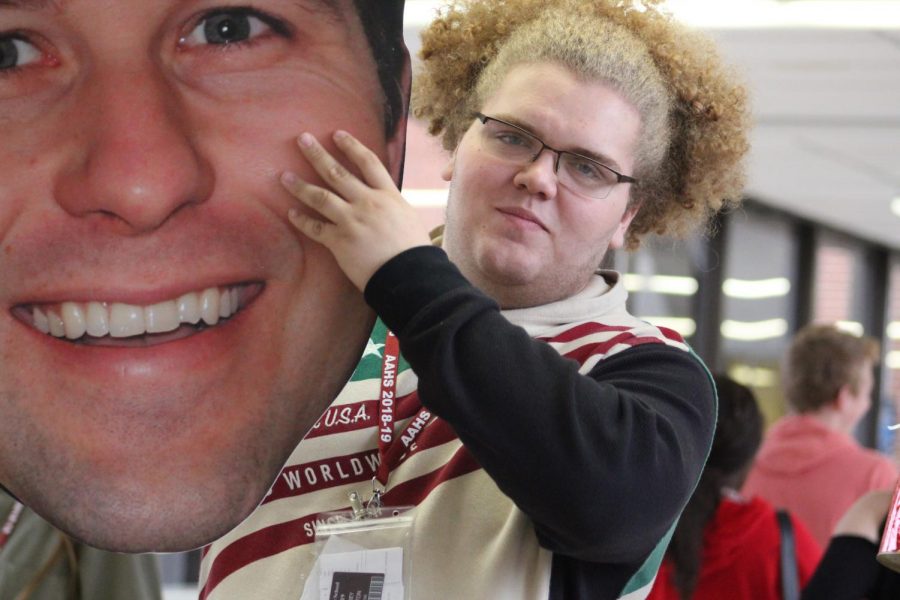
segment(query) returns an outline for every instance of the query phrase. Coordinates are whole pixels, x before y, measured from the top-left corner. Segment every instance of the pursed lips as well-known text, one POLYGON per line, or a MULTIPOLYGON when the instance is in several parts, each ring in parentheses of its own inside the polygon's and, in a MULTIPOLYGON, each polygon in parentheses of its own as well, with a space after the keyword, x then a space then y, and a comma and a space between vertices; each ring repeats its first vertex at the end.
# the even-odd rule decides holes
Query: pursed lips
POLYGON ((545 231, 549 233, 549 229, 547 227, 534 213, 527 209, 520 207, 512 206, 510 207, 499 207, 495 209, 504 214, 534 223, 540 227, 545 231))

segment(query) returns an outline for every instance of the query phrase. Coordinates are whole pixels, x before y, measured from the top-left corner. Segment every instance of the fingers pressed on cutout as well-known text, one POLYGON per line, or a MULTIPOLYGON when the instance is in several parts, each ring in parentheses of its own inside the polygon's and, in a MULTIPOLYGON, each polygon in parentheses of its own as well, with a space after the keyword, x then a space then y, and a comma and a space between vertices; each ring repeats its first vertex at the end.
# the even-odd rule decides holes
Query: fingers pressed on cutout
POLYGON ((333 223, 340 221, 345 215, 348 206, 343 199, 323 188, 307 183, 294 173, 287 171, 282 174, 281 181, 284 187, 296 198, 320 214, 333 223))
POLYGON ((298 145, 305 157, 326 184, 337 192, 345 201, 350 202, 369 188, 342 165, 318 142, 314 136, 308 133, 303 133, 298 139, 298 145))
POLYGON ((333 137, 336 145, 360 170, 366 183, 377 189, 391 189, 396 187, 395 182, 379 157, 375 153, 346 131, 338 130, 333 137))
POLYGON ((335 227, 334 226, 304 214, 297 209, 291 209, 288 213, 288 219, 297 229, 307 236, 316 241, 323 242, 329 237, 329 228, 335 227))

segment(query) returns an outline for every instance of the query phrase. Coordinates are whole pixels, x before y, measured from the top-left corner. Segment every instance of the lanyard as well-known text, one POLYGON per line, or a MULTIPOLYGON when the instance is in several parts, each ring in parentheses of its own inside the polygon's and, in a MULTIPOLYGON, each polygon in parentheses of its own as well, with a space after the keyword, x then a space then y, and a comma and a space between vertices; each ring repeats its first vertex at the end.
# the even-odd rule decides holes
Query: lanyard
POLYGON ((388 331, 385 340, 381 379, 381 391, 379 399, 378 438, 379 464, 375 477, 382 487, 386 487, 390 471, 397 465, 404 452, 408 448, 433 415, 423 407, 407 427, 402 436, 403 444, 395 443, 394 427, 396 411, 396 378, 400 357, 399 342, 393 332, 388 331))
POLYGON ((396 403, 396 380, 399 358, 399 343, 392 331, 388 330, 385 340, 381 376, 381 386, 378 407, 378 448, 380 461, 376 476, 377 480, 382 486, 386 486, 390 469, 386 459, 387 454, 394 441, 394 427, 396 403))
POLYGON ((23 511, 24 506, 21 502, 15 501, 10 512, 7 517, 0 531, 0 550, 1 552, 11 535, 23 511))

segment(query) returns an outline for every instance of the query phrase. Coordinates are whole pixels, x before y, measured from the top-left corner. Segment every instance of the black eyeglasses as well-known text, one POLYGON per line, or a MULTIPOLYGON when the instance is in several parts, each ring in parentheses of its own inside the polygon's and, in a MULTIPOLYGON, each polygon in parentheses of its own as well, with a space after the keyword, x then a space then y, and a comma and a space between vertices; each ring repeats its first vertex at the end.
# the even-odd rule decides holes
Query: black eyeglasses
POLYGON ((619 183, 638 183, 635 178, 622 174, 596 160, 568 151, 552 148, 532 133, 514 124, 479 113, 473 114, 483 125, 481 132, 481 140, 483 148, 495 157, 517 163, 524 164, 535 161, 545 149, 555 153, 554 171, 560 184, 580 194, 597 199, 602 199, 608 196, 613 186, 619 183))

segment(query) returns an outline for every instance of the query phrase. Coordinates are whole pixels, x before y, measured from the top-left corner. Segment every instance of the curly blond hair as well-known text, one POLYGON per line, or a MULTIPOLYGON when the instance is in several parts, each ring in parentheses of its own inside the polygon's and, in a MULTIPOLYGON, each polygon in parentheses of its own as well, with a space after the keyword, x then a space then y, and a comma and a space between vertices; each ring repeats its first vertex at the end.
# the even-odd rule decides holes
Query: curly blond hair
POLYGON ((494 91, 513 66, 538 62, 557 62, 587 81, 602 81, 620 92, 641 114, 642 130, 635 157, 637 184, 631 187, 631 201, 641 206, 627 233, 626 246, 634 250, 646 233, 684 235, 709 221, 717 211, 740 202, 744 181, 742 159, 748 149, 749 114, 746 91, 723 66, 711 40, 680 25, 657 8, 661 0, 452 0, 422 34, 421 66, 413 80, 413 113, 428 122, 431 135, 441 135, 444 148, 452 152, 473 121, 471 116, 494 91))

